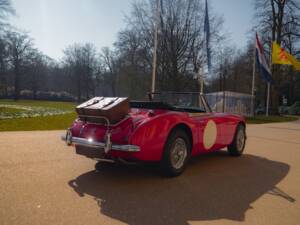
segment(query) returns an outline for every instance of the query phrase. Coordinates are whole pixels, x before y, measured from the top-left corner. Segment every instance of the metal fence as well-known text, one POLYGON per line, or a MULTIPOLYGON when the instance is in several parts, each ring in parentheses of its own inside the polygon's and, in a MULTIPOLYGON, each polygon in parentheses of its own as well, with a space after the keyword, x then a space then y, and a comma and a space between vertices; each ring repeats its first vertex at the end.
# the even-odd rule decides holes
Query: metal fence
POLYGON ((224 91, 226 92, 217 92, 205 94, 208 102, 213 111, 218 112, 225 112, 243 115, 246 116, 251 116, 251 108, 252 96, 248 94, 246 94, 234 92, 224 91))

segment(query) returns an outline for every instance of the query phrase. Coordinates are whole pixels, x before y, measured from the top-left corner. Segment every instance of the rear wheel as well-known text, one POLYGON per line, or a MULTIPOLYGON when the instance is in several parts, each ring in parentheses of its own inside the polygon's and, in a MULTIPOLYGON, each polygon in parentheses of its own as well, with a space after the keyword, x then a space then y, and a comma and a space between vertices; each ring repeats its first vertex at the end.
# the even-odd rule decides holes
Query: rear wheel
POLYGON ((118 164, 115 164, 117 163, 102 161, 97 161, 95 165, 95 169, 98 173, 99 172, 106 169, 110 168, 118 164))
POLYGON ((95 170, 99 172, 100 171, 103 169, 103 162, 101 162, 97 161, 95 165, 95 170))
POLYGON ((245 147, 246 137, 245 126, 241 124, 240 123, 237 127, 234 139, 232 143, 228 146, 228 151, 230 155, 234 156, 238 156, 242 155, 243 152, 245 147))
POLYGON ((183 131, 179 129, 177 129, 172 132, 168 138, 168 139, 165 146, 163 157, 161 164, 164 175, 169 176, 171 177, 180 175, 185 169, 188 161, 190 157, 191 149, 191 142, 187 134, 183 131))

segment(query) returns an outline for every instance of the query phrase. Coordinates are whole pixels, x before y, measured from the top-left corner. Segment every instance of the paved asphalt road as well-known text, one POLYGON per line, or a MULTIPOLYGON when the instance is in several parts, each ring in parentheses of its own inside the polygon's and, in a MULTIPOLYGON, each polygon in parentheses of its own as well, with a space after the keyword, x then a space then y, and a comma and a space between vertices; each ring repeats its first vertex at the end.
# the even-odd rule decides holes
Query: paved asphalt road
POLYGON ((143 167, 121 167, 107 166, 100 172, 94 172, 94 166, 95 162, 89 159, 75 154, 72 148, 68 148, 58 139, 62 131, 40 132, 4 132, 0 134, 0 225, 42 225, 47 224, 51 225, 68 224, 76 225, 111 224, 149 225, 170 224, 178 225, 193 224, 224 225, 228 224, 295 225, 300 224, 300 121, 296 122, 248 126, 248 137, 245 155, 240 158, 231 158, 224 152, 207 156, 202 156, 192 161, 184 174, 178 178, 172 179, 161 178, 153 168, 143 167))

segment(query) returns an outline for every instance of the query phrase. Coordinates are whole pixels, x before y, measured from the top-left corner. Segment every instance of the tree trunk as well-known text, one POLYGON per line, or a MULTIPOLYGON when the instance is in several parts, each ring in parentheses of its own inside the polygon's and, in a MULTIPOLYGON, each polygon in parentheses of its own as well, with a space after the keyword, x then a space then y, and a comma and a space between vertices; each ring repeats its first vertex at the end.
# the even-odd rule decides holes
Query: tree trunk
POLYGON ((112 92, 113 97, 117 96, 116 95, 116 82, 114 77, 113 80, 111 84, 112 92))
POLYGON ((15 73, 14 82, 14 100, 19 100, 20 96, 20 75, 19 66, 19 62, 16 62, 14 69, 14 75, 15 73))
POLYGON ((77 101, 80 102, 81 102, 81 80, 78 76, 77 80, 78 78, 77 83, 77 101))
MULTIPOLYGON (((282 39, 283 19, 284 14, 285 2, 286 1, 278 1, 277 5, 277 9, 278 11, 276 13, 275 5, 276 1, 275 0, 271 0, 272 12, 272 17, 273 22, 272 27, 272 42, 277 42, 280 46, 282 39)), ((271 65, 271 71, 274 82, 274 83, 271 88, 270 109, 270 113, 273 114, 278 114, 278 108, 280 104, 279 86, 280 76, 281 76, 280 69, 280 65, 271 65)), ((270 50, 271 48, 272 50, 272 44, 271 46, 270 50)))

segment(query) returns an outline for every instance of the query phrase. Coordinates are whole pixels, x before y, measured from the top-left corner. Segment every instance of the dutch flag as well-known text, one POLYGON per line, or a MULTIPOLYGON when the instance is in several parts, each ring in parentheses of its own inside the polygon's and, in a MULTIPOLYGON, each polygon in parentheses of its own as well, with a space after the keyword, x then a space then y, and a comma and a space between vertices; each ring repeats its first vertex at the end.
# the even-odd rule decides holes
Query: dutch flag
POLYGON ((268 64, 265 56, 263 47, 262 46, 257 33, 256 34, 256 63, 260 74, 263 79, 270 83, 273 83, 273 80, 271 74, 270 68, 268 64))

